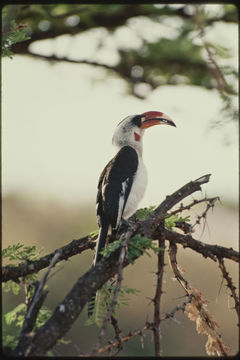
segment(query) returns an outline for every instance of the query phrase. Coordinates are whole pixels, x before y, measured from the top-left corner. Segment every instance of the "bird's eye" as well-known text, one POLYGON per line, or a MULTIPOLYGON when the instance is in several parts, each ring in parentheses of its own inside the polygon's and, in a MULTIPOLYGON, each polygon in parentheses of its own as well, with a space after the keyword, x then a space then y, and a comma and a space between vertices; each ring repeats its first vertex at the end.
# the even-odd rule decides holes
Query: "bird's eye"
POLYGON ((140 115, 136 115, 132 120, 132 123, 140 128, 142 123, 141 116, 140 115))

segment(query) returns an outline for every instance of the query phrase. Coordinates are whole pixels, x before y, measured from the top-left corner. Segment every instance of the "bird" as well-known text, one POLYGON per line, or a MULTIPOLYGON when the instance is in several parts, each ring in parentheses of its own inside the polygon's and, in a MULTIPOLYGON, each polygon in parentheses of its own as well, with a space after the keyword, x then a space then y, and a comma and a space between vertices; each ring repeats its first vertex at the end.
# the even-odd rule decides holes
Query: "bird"
MULTIPOLYGON (((167 115, 159 111, 148 111, 141 114, 126 116, 117 126, 113 134, 112 143, 117 149, 117 153, 108 163, 103 170, 99 178, 96 203, 96 211, 99 230, 96 246, 96 250, 93 265, 94 267, 103 257, 101 251, 106 247, 107 237, 119 228, 122 222, 126 222, 136 211, 139 203, 142 199, 147 185, 147 171, 142 159, 143 145, 143 136, 146 129, 156 125, 168 125, 176 127, 172 119, 167 115)), ((93 312, 95 294, 89 303, 88 311, 89 318, 93 312)))

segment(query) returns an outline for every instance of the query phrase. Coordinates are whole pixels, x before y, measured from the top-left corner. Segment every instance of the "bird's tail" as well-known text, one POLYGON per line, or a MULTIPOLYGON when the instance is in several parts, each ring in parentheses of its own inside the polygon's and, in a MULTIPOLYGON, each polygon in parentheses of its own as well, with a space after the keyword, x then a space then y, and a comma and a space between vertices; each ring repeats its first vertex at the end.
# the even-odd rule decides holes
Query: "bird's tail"
MULTIPOLYGON (((95 266, 97 262, 99 262, 103 256, 103 255, 99 253, 104 249, 106 242, 107 237, 109 229, 110 224, 103 224, 100 229, 99 235, 97 240, 97 244, 95 256, 93 263, 93 266, 95 266)), ((89 300, 88 305, 88 317, 92 316, 94 310, 96 297, 96 294, 94 294, 92 298, 89 300)))

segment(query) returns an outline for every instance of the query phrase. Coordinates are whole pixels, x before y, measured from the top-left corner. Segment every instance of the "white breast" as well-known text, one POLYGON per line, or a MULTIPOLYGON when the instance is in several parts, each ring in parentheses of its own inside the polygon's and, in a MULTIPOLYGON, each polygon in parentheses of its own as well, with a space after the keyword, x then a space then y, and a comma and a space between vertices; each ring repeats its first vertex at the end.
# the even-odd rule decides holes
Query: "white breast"
POLYGON ((137 171, 135 175, 130 193, 123 213, 123 218, 126 219, 133 215, 134 213, 137 209, 139 203, 143 197, 147 184, 147 171, 141 157, 139 155, 139 162, 137 171))

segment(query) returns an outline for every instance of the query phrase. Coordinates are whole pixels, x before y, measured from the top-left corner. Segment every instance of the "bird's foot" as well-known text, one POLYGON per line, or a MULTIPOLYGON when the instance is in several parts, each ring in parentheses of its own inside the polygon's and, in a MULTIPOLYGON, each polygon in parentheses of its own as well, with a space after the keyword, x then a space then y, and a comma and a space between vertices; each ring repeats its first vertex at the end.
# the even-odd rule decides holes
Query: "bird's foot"
POLYGON ((128 219, 128 220, 122 218, 122 223, 127 226, 131 226, 134 222, 134 221, 128 219))
POLYGON ((129 220, 127 220, 122 218, 121 221, 121 228, 123 228, 125 230, 130 227, 134 225, 133 224, 136 222, 132 220, 127 219, 129 220))

